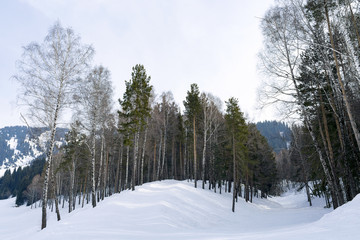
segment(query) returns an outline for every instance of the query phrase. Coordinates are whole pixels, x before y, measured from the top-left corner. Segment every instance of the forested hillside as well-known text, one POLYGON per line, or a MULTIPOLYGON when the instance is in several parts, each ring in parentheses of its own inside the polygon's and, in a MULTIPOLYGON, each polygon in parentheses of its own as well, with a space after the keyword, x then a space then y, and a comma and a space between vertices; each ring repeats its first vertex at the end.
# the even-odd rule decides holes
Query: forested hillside
POLYGON ((37 201, 41 199, 41 179, 40 174, 42 173, 45 163, 45 159, 37 159, 32 161, 30 165, 25 167, 20 167, 14 170, 15 171, 7 170, 5 171, 4 176, 0 178, 0 199, 6 199, 10 197, 16 197, 15 205, 19 206, 25 203, 30 204, 37 201))
POLYGON ((291 131, 287 124, 281 122, 273 121, 262 121, 264 122, 260 122, 256 123, 256 127, 260 132, 267 140, 269 144, 276 153, 278 153, 283 149, 287 149, 290 147, 291 139, 291 131))

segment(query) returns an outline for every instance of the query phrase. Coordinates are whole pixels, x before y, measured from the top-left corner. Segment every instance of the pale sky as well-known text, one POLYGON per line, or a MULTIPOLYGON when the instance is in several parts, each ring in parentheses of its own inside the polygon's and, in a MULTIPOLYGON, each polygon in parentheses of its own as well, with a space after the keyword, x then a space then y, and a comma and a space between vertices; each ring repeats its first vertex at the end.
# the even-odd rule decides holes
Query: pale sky
POLYGON ((124 80, 131 79, 131 68, 138 63, 144 65, 158 96, 165 91, 171 91, 177 103, 184 109, 182 103, 192 83, 197 83, 201 92, 210 92, 224 101, 232 97, 238 98, 241 109, 252 122, 271 118, 271 114, 255 111, 257 100, 257 90, 262 76, 257 73, 257 54, 263 45, 260 27, 260 19, 268 8, 273 4, 273 0, 137 0, 2 0, 0 10, 0 119, 0 127, 18 125, 24 125, 20 118, 20 112, 26 111, 16 106, 17 84, 11 78, 17 71, 15 64, 22 54, 22 47, 33 41, 41 42, 55 21, 59 20, 64 27, 72 27, 75 32, 81 36, 83 43, 92 44, 95 49, 94 64, 106 66, 111 72, 115 98, 115 108, 118 108, 117 98, 122 97, 125 87, 124 80))

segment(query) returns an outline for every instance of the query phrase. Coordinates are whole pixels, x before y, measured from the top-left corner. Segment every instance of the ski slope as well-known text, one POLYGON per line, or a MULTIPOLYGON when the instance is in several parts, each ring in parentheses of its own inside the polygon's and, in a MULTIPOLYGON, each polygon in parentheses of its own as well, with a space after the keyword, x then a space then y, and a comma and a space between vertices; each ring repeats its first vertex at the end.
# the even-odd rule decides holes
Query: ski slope
POLYGON ((66 213, 67 207, 62 210, 62 220, 57 223, 55 213, 49 212, 48 228, 40 231, 41 215, 41 208, 32 209, 28 207, 14 207, 15 199, 0 200, 0 239, 60 240, 67 239, 75 240, 108 239, 210 239, 216 240, 225 239, 325 239, 358 239, 360 232, 360 196, 356 197, 353 201, 333 211, 323 208, 325 204, 322 199, 314 199, 314 207, 308 207, 305 193, 289 192, 283 196, 266 199, 260 199, 254 198, 254 203, 246 203, 241 197, 237 203, 235 214, 231 210, 232 195, 227 193, 219 194, 212 191, 194 188, 193 183, 184 181, 167 180, 159 182, 147 183, 133 191, 126 191, 112 196, 99 203, 96 208, 92 208, 90 204, 77 209, 70 214, 66 213))

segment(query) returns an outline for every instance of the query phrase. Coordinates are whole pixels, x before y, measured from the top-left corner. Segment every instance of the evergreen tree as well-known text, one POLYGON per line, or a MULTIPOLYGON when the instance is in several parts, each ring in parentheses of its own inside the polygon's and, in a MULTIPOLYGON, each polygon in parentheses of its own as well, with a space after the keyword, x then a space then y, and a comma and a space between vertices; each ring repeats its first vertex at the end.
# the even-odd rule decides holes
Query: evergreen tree
POLYGON ((230 98, 226 103, 226 108, 227 106, 225 117, 228 135, 231 139, 232 152, 233 166, 233 198, 232 211, 235 212, 235 201, 237 194, 236 185, 240 177, 239 174, 239 166, 247 160, 247 149, 246 145, 248 134, 248 129, 245 120, 238 104, 238 100, 234 98, 230 98))
POLYGON ((134 152, 133 161, 132 186, 132 190, 135 190, 136 180, 136 174, 138 157, 139 147, 139 138, 140 132, 144 130, 144 128, 147 124, 146 120, 150 115, 151 108, 150 107, 150 100, 152 88, 150 81, 151 77, 146 75, 146 71, 143 65, 138 64, 132 68, 132 77, 129 81, 125 81, 126 89, 122 99, 118 99, 121 106, 121 111, 118 112, 120 117, 126 120, 120 124, 120 130, 126 137, 125 141, 125 145, 129 146, 133 144, 134 152), (132 142, 131 137, 134 137, 132 142))
POLYGON ((197 165, 198 165, 197 161, 196 140, 196 121, 199 117, 200 112, 201 114, 201 109, 200 94, 198 86, 195 83, 190 85, 191 89, 187 93, 186 99, 183 103, 185 107, 185 113, 188 119, 189 125, 190 123, 192 124, 193 136, 193 151, 194 170, 194 175, 195 189, 197 186, 197 165))

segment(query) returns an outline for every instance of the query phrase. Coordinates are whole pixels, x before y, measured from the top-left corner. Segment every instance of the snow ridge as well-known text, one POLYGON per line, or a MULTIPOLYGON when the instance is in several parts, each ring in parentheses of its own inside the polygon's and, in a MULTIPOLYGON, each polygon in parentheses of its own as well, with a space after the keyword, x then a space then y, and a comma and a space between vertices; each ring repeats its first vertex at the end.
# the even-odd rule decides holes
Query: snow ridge
POLYGON ((92 239, 216 239, 269 239, 273 240, 290 239, 324 239, 328 240, 337 239, 356 239, 360 232, 360 221, 358 217, 360 213, 360 196, 356 197, 353 201, 344 205, 333 211, 322 207, 325 203, 321 198, 314 202, 319 206, 311 207, 305 206, 307 196, 303 193, 287 193, 280 197, 274 197, 267 199, 259 199, 255 198, 253 203, 246 203, 241 197, 236 205, 236 213, 231 213, 231 205, 232 195, 228 193, 219 194, 207 189, 195 189, 192 182, 169 180, 164 181, 148 183, 138 187, 133 191, 124 191, 107 198, 94 208, 89 204, 82 208, 77 205, 77 209, 68 215, 66 206, 62 211, 62 220, 57 223, 55 213, 49 213, 48 227, 40 232, 41 208, 31 209, 29 207, 11 208, 14 204, 14 199, 0 201, 0 211, 5 214, 0 214, 0 236, 5 239, 28 239, 32 240, 52 239, 56 240, 69 239, 87 240, 92 239), (21 232, 17 228, 21 226, 21 232), (284 208, 283 203, 287 203, 284 208))

